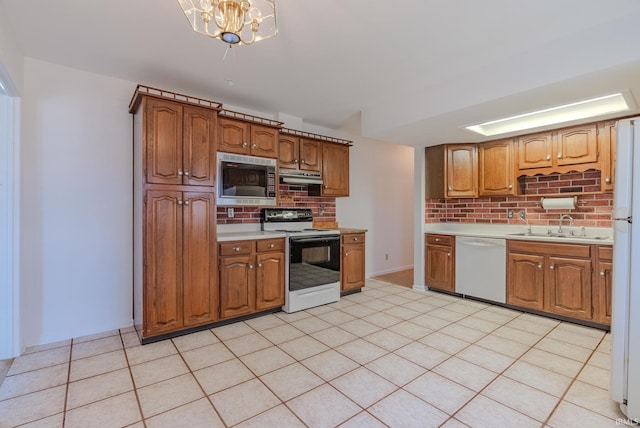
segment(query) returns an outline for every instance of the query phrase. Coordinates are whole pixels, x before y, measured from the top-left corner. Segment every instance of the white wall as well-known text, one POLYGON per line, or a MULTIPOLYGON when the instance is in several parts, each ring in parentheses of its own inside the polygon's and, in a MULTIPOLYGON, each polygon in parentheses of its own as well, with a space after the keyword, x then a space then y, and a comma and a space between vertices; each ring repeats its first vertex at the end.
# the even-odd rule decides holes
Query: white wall
POLYGON ((7 15, 4 11, 4 5, 0 1, 0 81, 9 87, 5 88, 8 95, 13 96, 17 96, 21 95, 23 86, 23 68, 24 58, 10 32, 10 24, 7 19, 7 15))
POLYGON ((22 213, 21 224, 22 242, 21 255, 22 323, 25 346, 29 346, 127 326, 132 323, 132 258, 131 254, 132 190, 132 120, 126 108, 135 88, 134 83, 63 67, 28 58, 24 67, 24 96, 22 106, 21 187, 22 213))

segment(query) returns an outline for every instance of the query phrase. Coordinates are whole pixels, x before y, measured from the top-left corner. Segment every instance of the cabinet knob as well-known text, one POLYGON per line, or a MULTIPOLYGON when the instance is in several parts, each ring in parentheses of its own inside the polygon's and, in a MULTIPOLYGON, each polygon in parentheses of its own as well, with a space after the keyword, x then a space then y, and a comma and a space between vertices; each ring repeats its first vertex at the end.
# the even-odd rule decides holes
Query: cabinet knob
POLYGON ((294 159, 293 162, 294 163, 298 163, 298 159, 294 159))
POLYGON ((239 252, 241 250, 240 247, 233 247, 233 251, 235 252, 239 252))
POLYGON ((512 183, 511 185, 510 183, 508 186, 509 189, 512 189, 513 187, 512 183))
POLYGON ((178 169, 177 173, 179 177, 180 176, 183 176, 184 173, 183 173, 182 169, 178 169))
POLYGON ((248 267, 249 269, 253 269, 254 266, 251 264, 249 264, 248 267))
POLYGON ((345 252, 344 255, 346 257, 350 254, 347 252, 345 252))
POLYGON ((254 143, 254 145, 253 143, 251 147, 255 149, 256 147, 257 149, 257 144, 254 143))
POLYGON ((323 189, 327 189, 328 187, 329 186, 325 184, 323 187, 325 188, 323 189))
POLYGON ((358 241, 358 239, 359 238, 355 237, 354 236, 353 241, 358 241))
POLYGON ((303 159, 301 159, 300 162, 301 164, 305 164, 305 160, 303 159))
POLYGON ((435 238, 435 242, 439 242, 440 240, 440 238, 435 238))
POLYGON ((546 159, 547 161, 551 160, 551 155, 549 154, 547 154, 546 159))
POLYGON ((262 267, 262 263, 258 263, 257 267, 258 266, 260 269, 262 267))
POLYGON ((611 183, 611 179, 610 177, 606 177, 605 179, 605 183, 609 184, 611 183))
POLYGON ((448 186, 448 190, 451 191, 452 191, 452 186, 448 186))
POLYGON ((177 203, 178 205, 182 205, 183 203, 183 201, 179 199, 178 199, 177 203))
POLYGON ((448 251, 447 256, 450 257, 451 255, 450 251, 449 253, 448 251))
POLYGON ((552 263, 549 268, 550 270, 554 270, 555 268, 555 267, 552 263))
POLYGON ((605 277, 605 270, 601 270, 600 272, 600 276, 605 277))
POLYGON ((189 176, 189 171, 187 170, 185 170, 184 173, 185 176, 189 176))
POLYGON ((270 249, 274 248, 275 245, 273 243, 269 243, 271 244, 268 244, 268 248, 270 249))
POLYGON ((562 154, 560 151, 557 156, 558 159, 561 159, 562 158, 562 154))
POLYGON ((242 147, 247 147, 248 145, 248 143, 247 142, 243 142, 242 147))
POLYGON ((185 200, 184 203, 185 205, 189 205, 189 200, 185 200))
POLYGON ((542 270, 542 264, 540 263, 538 263, 537 268, 540 270, 542 270))

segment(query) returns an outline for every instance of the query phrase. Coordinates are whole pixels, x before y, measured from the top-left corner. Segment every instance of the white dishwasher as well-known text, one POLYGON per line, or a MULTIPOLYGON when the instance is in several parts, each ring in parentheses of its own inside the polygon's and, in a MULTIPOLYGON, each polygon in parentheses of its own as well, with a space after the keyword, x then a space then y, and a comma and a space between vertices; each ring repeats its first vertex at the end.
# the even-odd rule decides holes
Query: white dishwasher
POLYGON ((502 303, 506 303, 506 239, 456 236, 455 279, 455 292, 465 295, 502 303))

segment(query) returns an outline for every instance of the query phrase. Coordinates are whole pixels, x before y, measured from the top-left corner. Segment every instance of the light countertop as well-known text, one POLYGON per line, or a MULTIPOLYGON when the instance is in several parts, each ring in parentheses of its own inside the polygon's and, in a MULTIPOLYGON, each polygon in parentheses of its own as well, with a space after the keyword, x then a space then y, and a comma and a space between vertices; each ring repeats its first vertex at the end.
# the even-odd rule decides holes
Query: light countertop
POLYGON ((217 242, 223 242, 243 240, 257 240, 262 239, 283 238, 287 235, 282 232, 274 232, 252 231, 242 231, 240 232, 226 232, 218 233, 217 238, 217 242))

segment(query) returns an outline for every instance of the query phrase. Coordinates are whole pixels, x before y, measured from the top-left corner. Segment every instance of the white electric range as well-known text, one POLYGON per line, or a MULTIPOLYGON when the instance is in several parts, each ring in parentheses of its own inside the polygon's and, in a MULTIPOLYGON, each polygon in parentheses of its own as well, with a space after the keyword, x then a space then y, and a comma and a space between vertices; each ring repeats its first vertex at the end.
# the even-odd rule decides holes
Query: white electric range
POLYGON ((287 240, 285 248, 286 267, 285 272, 285 285, 286 289, 284 311, 290 313, 340 300, 340 231, 334 230, 313 228, 313 217, 311 209, 289 208, 264 208, 261 212, 262 231, 271 231, 286 232, 287 240))

